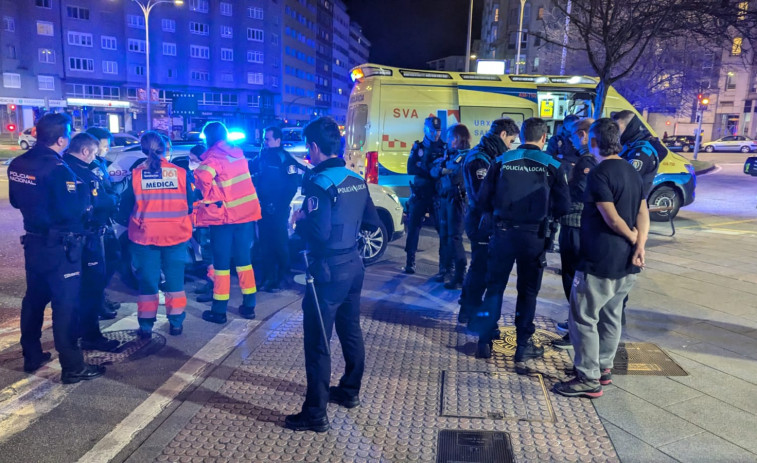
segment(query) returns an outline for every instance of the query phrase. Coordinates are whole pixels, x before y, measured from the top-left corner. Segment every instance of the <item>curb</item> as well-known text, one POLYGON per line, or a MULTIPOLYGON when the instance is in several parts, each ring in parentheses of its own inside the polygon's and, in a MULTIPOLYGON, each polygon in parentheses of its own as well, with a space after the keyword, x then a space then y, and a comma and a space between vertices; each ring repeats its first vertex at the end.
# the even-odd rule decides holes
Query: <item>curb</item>
POLYGON ((718 166, 715 164, 713 164, 707 167, 706 167, 701 170, 697 171, 695 171, 695 175, 700 176, 698 175, 703 175, 715 170, 718 166))

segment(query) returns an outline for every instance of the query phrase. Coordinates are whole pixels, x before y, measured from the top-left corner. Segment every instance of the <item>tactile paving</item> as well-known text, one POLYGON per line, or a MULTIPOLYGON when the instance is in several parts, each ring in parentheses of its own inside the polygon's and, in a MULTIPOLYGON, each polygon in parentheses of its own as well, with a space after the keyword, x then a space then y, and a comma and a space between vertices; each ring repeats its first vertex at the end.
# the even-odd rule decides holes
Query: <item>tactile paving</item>
POLYGON ((158 333, 153 332, 151 339, 141 339, 138 335, 136 330, 119 330, 117 331, 105 331, 102 333, 106 338, 118 340, 121 343, 115 352, 105 352, 90 350, 84 350, 83 354, 85 361, 91 364, 104 365, 136 360, 146 357, 155 353, 166 345, 166 338, 158 333))
MULTIPOLYGON (((516 461, 577 461, 614 462, 618 460, 610 439, 589 400, 565 398, 539 388, 538 381, 549 391, 556 381, 565 379, 564 372, 572 363, 564 351, 527 364, 532 375, 516 377, 511 354, 496 351, 488 362, 474 358, 476 338, 456 322, 457 303, 443 300, 445 294, 441 288, 419 293, 418 288, 387 282, 385 287, 363 297, 361 322, 366 346, 366 366, 360 398, 361 406, 350 410, 331 404, 327 407, 332 429, 325 433, 295 432, 282 428, 285 415, 299 412, 304 399, 305 387, 302 317, 299 313, 267 333, 267 338, 232 374, 200 410, 163 450, 158 461, 240 461, 385 462, 437 461, 439 430, 499 432, 509 433, 516 461), (467 390, 468 398, 455 404, 460 415, 473 416, 486 408, 481 405, 485 396, 489 404, 515 404, 516 394, 519 409, 506 412, 515 419, 476 418, 441 416, 443 370, 459 381, 481 381, 482 377, 499 380, 477 394, 473 383, 467 390), (546 409, 546 402, 551 406, 551 416, 546 409)), ((332 384, 336 384, 345 368, 336 334, 332 343, 332 384)), ((554 330, 554 322, 537 317, 538 328, 548 331, 554 330)), ((513 323, 512 313, 504 318, 504 325, 513 323)), ((505 311, 509 310, 509 298, 505 304, 505 311)))
POLYGON ((670 376, 688 376, 687 372, 681 367, 661 349, 655 344, 643 342, 620 343, 614 361, 613 370, 613 374, 622 375, 670 376))

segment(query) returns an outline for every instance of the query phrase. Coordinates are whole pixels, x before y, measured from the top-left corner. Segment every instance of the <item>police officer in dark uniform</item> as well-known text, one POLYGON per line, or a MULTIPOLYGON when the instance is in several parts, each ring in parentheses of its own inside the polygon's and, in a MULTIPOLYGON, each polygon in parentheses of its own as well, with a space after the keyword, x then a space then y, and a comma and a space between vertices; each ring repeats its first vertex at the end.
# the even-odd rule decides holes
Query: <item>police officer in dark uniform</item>
POLYGON ((333 402, 350 409, 359 405, 359 393, 364 367, 365 352, 359 318, 360 295, 364 276, 364 267, 357 249, 357 238, 362 221, 378 227, 380 221, 363 178, 345 167, 345 162, 340 156, 342 151, 341 136, 337 123, 329 117, 322 117, 310 123, 303 131, 313 168, 303 183, 304 202, 302 209, 295 213, 296 231, 305 239, 310 256, 309 272, 314 279, 314 285, 308 289, 303 302, 304 343, 307 381, 306 399, 300 413, 286 417, 285 426, 296 431, 307 430, 323 432, 329 429, 327 402, 333 402), (328 345, 334 325, 339 337, 345 360, 345 372, 336 387, 329 388, 331 365, 328 345))
MULTIPOLYGON (((425 216, 428 212, 434 217, 438 227, 438 214, 435 210, 436 202, 436 181, 431 174, 431 169, 435 160, 443 155, 446 147, 445 143, 440 139, 441 131, 441 119, 432 116, 425 119, 424 126, 424 138, 422 142, 416 141, 411 150, 407 167, 408 175, 415 175, 411 185, 412 194, 408 202, 408 232, 405 249, 406 253, 406 265, 403 272, 410 274, 415 274, 415 257, 418 245, 420 231, 425 216)), ((443 248, 440 240, 440 274, 442 279, 448 270, 443 267, 443 248)))
POLYGON ((79 320, 82 350, 116 351, 120 343, 116 340, 110 340, 101 334, 98 315, 103 305, 104 295, 107 279, 103 239, 112 214, 116 211, 118 200, 117 196, 106 191, 100 177, 90 169, 99 148, 98 139, 88 133, 81 133, 73 137, 63 160, 73 171, 91 194, 92 210, 87 224, 82 253, 82 266, 79 320))
POLYGON ((290 204, 301 182, 300 165, 281 145, 282 133, 280 128, 274 126, 264 129, 264 147, 258 155, 250 161, 250 170, 261 206, 262 219, 258 222, 259 238, 257 245, 261 263, 264 267, 261 290, 269 292, 278 292, 281 288, 281 284, 290 269, 288 231, 287 224, 290 212, 290 204))
POLYGON ((571 114, 564 118, 562 125, 555 135, 550 138, 545 151, 559 161, 566 161, 572 163, 577 161, 579 154, 571 142, 570 138, 573 131, 573 124, 579 120, 579 116, 571 114))
POLYGON ((612 118, 619 126, 621 132, 620 141, 623 147, 619 156, 629 162, 639 173, 642 178, 643 192, 646 198, 651 191, 659 164, 658 150, 651 141, 653 138, 637 115, 628 109, 613 114, 612 118))
POLYGON ((37 122, 37 142, 34 148, 13 160, 8 168, 10 201, 13 207, 20 209, 26 233, 22 238, 25 258, 27 289, 21 307, 21 343, 24 359, 24 371, 35 371, 50 360, 52 354, 42 351, 40 339, 45 305, 52 303, 54 341, 62 369, 62 383, 67 384, 96 378, 104 373, 105 367, 86 364, 77 342, 76 320, 81 282, 81 259, 82 241, 89 208, 89 191, 59 156, 70 142, 71 120, 64 114, 47 114, 37 122))
POLYGON ((532 336, 535 331, 534 320, 537 296, 541 286, 543 270, 546 266, 546 254, 550 238, 550 219, 558 219, 568 212, 570 207, 570 197, 564 172, 560 168, 560 163, 542 150, 546 142, 547 126, 543 119, 531 118, 523 122, 520 137, 523 143, 519 148, 499 156, 491 166, 483 182, 479 193, 482 210, 493 212, 494 231, 489 247, 489 260, 486 296, 477 316, 485 320, 480 329, 477 356, 481 358, 491 357, 492 340, 501 311, 503 295, 513 265, 517 262, 517 298, 515 320, 517 336, 517 346, 515 354, 516 369, 525 369, 524 361, 531 358, 539 358, 543 353, 543 348, 533 344, 532 336))
POLYGON ((471 243, 471 257, 470 266, 464 280, 460 302, 461 306, 458 318, 460 323, 467 323, 470 317, 470 308, 481 305, 486 286, 487 263, 489 239, 492 231, 490 213, 484 220, 479 191, 482 182, 495 158, 509 150, 519 132, 517 124, 511 118, 504 118, 493 121, 489 131, 481 139, 479 143, 466 156, 464 163, 463 173, 468 203, 468 207, 465 219, 465 227, 466 233, 471 243))
POLYGON ((439 234, 444 253, 441 257, 445 260, 443 267, 448 271, 454 267, 454 275, 446 274, 444 287, 448 289, 460 289, 465 275, 467 260, 463 244, 464 217, 467 206, 466 192, 464 187, 463 168, 464 160, 470 148, 470 132, 464 124, 456 124, 448 130, 447 138, 450 142, 444 155, 436 160, 432 169, 432 176, 439 179, 438 183, 439 203, 439 234))

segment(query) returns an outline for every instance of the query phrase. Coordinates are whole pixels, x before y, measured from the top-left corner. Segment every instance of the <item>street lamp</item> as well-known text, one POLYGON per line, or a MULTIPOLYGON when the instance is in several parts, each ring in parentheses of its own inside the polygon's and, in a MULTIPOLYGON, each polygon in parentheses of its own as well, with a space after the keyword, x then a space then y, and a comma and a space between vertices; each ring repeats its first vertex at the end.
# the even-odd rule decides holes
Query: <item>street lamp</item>
POLYGON ((158 5, 164 3, 171 3, 177 6, 181 6, 184 4, 184 0, 131 0, 139 6, 143 13, 145 21, 145 43, 146 65, 146 97, 147 101, 146 105, 147 119, 147 130, 151 130, 152 126, 151 101, 150 68, 150 50, 149 27, 149 16, 153 8, 158 5))
POLYGON ((472 30, 473 5, 473 0, 470 0, 469 18, 468 25, 467 35, 466 50, 466 54, 465 71, 466 73, 470 71, 471 50, 472 30))
POLYGON ((524 11, 525 4, 527 0, 520 0, 520 11, 517 45, 516 56, 515 60, 516 62, 515 71, 515 75, 518 75, 520 70, 520 59, 522 36, 522 31, 524 11))

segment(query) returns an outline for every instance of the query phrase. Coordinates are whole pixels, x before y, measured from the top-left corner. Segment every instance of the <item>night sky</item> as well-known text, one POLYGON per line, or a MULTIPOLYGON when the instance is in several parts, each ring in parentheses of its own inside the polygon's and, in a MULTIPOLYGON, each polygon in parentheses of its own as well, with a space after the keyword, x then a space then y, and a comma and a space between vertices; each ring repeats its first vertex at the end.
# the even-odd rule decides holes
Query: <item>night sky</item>
MULTIPOLYGON (((373 63, 402 67, 427 68, 426 62, 451 55, 464 55, 469 6, 469 0, 345 0, 350 16, 362 26, 365 35, 372 45, 370 58, 373 63)), ((473 32, 472 41, 480 37, 481 10, 484 2, 479 0, 474 2, 473 32)))

